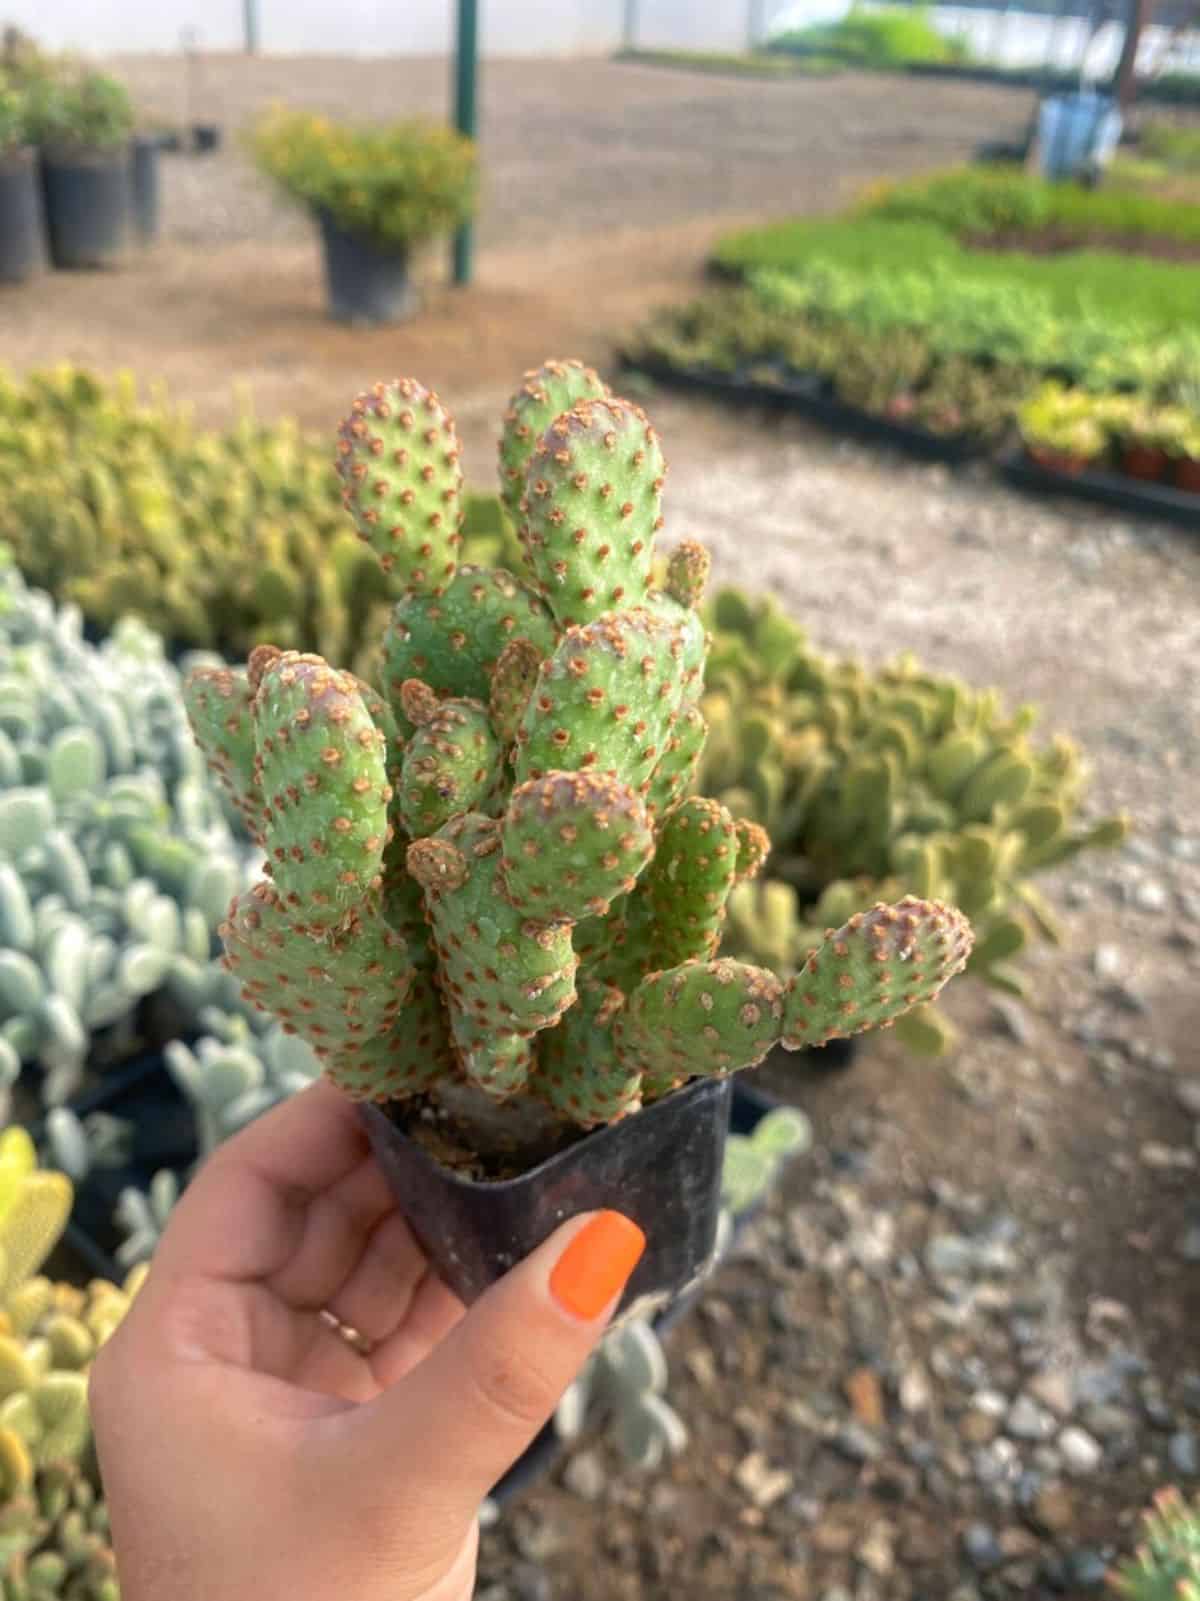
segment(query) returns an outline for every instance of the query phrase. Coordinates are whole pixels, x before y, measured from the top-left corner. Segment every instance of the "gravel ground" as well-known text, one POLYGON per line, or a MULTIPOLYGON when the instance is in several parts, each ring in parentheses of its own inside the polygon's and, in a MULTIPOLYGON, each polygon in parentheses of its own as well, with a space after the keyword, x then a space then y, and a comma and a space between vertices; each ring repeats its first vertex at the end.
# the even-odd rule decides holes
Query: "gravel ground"
MULTIPOLYGON (((864 75, 781 82, 693 75, 594 59, 560 61, 502 60, 483 65, 480 83, 480 136, 485 172, 481 243, 514 248, 621 227, 661 227, 721 213, 829 210, 864 180, 960 159, 979 139, 1000 137, 1023 126, 1032 102, 1028 93, 864 75)), ((307 221, 275 198, 237 147, 238 136, 273 100, 360 120, 447 114, 448 63, 438 59, 224 58, 202 59, 195 116, 224 128, 225 148, 213 157, 172 160, 165 219, 168 238, 207 246, 248 239, 258 244, 306 237, 307 221)), ((119 57, 115 64, 148 116, 183 121, 183 71, 178 57, 119 57)))
POLYGON ((646 1481, 630 1475, 602 1442, 584 1442, 557 1480, 529 1494, 485 1540, 481 1601, 580 1601, 754 1594, 756 1601, 862 1601, 1092 1594, 1134 1537, 1137 1512, 1161 1482, 1200 1482, 1200 1365, 1193 1336, 1200 1309, 1200 1002, 1200 743, 1193 664, 1200 641, 1200 546, 1186 533, 1013 495, 991 483, 832 442, 797 423, 647 397, 671 459, 668 532, 698 536, 715 550, 719 574, 779 595, 824 646, 876 660, 907 647, 941 668, 1044 704, 1046 730, 1070 730, 1091 752, 1095 808, 1128 807, 1137 822, 1131 843, 1049 883, 1067 937, 1026 960, 1032 993, 1023 1005, 961 983, 948 999, 966 1043, 944 1063, 913 1062, 887 1040, 872 1041, 851 1073, 803 1081, 768 1068, 770 1086, 807 1108, 818 1132, 814 1155, 799 1162, 747 1244, 671 1343, 672 1397, 693 1431, 685 1457, 646 1481))

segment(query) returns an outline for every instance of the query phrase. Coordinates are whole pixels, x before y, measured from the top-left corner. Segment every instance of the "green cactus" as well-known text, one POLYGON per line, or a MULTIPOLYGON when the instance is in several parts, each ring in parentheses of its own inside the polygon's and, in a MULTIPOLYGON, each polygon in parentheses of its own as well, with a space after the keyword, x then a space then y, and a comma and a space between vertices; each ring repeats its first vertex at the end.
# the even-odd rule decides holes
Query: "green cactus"
POLYGON ((530 567, 555 618, 565 628, 643 604, 649 596, 655 536, 662 525, 661 492, 666 469, 656 435, 641 409, 618 399, 584 400, 554 420, 535 446, 528 465, 520 531, 530 567))
POLYGON ((185 699, 189 718, 199 744, 210 753, 210 767, 251 838, 257 839, 261 825, 260 804, 255 769, 254 725, 251 715, 252 692, 247 675, 225 667, 199 668, 190 673, 185 686, 185 699))
MULTIPOLYGON (((576 395, 593 381, 578 369, 546 367, 518 398, 502 452, 508 471, 525 462, 520 535, 546 604, 503 571, 456 569, 449 510, 428 553, 414 553, 407 529, 427 526, 437 504, 456 506, 458 461, 445 414, 420 386, 401 380, 360 402, 341 435, 338 457, 351 511, 404 594, 396 606, 379 669, 383 698, 319 658, 260 645, 248 666, 256 757, 254 792, 271 878, 240 898, 222 930, 229 966, 248 999, 309 1042, 328 1076, 353 1096, 387 1102, 419 1095, 451 1119, 461 1104, 524 1103, 492 1123, 501 1147, 528 1113, 585 1129, 629 1114, 696 1074, 732 1072, 795 1037, 884 1023, 932 995, 966 958, 970 940, 958 915, 916 902, 878 910, 845 931, 858 990, 834 980, 825 1017, 800 1024, 785 978, 716 956, 730 895, 760 870, 771 846, 765 831, 716 800, 688 795, 704 742, 703 675, 708 636, 700 609, 709 559, 689 543, 655 566, 664 467, 655 432, 638 408, 615 398, 576 395), (917 954, 900 979, 858 955, 886 920, 896 919, 895 960, 917 954), (403 500, 418 462, 430 495, 403 500), (414 432, 437 459, 418 457, 414 432), (950 949, 931 950, 949 929, 950 949)), ((197 716, 196 733, 217 769, 230 765, 225 724, 197 716)), ((777 654, 779 628, 763 631, 777 654)))
POLYGON ((1189 1501, 1174 1487, 1158 1491, 1151 1508, 1143 1515, 1143 1537, 1134 1556, 1124 1562, 1108 1580, 1114 1592, 1130 1601, 1200 1601, 1200 1499, 1189 1501))
POLYGON ((412 379, 400 379, 391 384, 378 383, 370 393, 357 397, 340 429, 336 467, 343 484, 343 497, 362 539, 373 548, 388 579, 400 592, 439 595, 455 576, 462 518, 462 474, 459 445, 453 421, 434 393, 412 379))
POLYGON ((431 834, 456 815, 466 811, 488 812, 500 794, 503 777, 503 749, 493 730, 488 708, 479 702, 464 698, 439 700, 436 694, 418 679, 409 679, 401 686, 401 704, 405 717, 416 728, 405 748, 400 774, 397 814, 407 833, 415 838, 431 834))
POLYGON ((581 401, 609 398, 609 390, 596 373, 576 360, 546 362, 541 368, 527 372, 507 408, 499 447, 501 495, 515 521, 520 521, 520 504, 525 492, 528 462, 545 431, 557 418, 581 401))

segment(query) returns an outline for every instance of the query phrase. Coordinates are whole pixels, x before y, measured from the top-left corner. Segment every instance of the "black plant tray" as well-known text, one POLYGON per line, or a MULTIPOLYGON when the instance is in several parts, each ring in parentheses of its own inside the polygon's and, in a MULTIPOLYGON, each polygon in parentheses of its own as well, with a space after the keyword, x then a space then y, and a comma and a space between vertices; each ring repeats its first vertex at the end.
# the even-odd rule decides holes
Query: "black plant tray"
MULTIPOLYGON (((80 1119, 99 1109, 133 1124, 133 1147, 130 1163, 118 1168, 96 1169, 75 1186, 74 1204, 64 1240, 98 1275, 119 1281, 124 1275, 114 1256, 122 1238, 111 1218, 121 1191, 130 1185, 145 1191, 155 1173, 167 1167, 181 1179, 198 1155, 192 1108, 164 1065, 161 1051, 146 1053, 109 1076, 93 1090, 72 1100, 68 1106, 80 1119)), ((30 1130, 36 1144, 42 1144, 44 1123, 30 1130)))
POLYGON ((892 447, 924 459, 960 464, 985 458, 990 448, 982 439, 968 435, 941 436, 916 425, 885 418, 839 401, 830 394, 824 380, 816 375, 780 372, 778 379, 771 380, 701 368, 679 368, 663 360, 621 353, 621 363, 671 387, 719 398, 731 398, 787 409, 837 431, 892 447))
POLYGON ((1002 457, 998 465, 1002 476, 1016 487, 1046 495, 1069 495, 1149 516, 1168 519, 1190 528, 1200 528, 1200 494, 1179 490, 1163 484, 1135 479, 1129 476, 1101 471, 1085 471, 1078 474, 1059 473, 1038 464, 1020 448, 1002 457))

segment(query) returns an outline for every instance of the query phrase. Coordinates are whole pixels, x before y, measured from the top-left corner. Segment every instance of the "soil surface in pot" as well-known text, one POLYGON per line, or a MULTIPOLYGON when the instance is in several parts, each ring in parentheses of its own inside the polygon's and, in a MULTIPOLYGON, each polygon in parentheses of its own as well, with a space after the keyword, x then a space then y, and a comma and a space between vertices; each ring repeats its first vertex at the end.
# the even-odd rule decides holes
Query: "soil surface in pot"
POLYGON ((437 1162, 460 1177, 478 1182, 499 1182, 519 1177, 556 1153, 577 1143, 588 1131, 561 1124, 534 1102, 489 1103, 483 1107, 468 1094, 456 1099, 453 1089, 437 1097, 426 1095, 390 1104, 384 1109, 394 1125, 437 1162))

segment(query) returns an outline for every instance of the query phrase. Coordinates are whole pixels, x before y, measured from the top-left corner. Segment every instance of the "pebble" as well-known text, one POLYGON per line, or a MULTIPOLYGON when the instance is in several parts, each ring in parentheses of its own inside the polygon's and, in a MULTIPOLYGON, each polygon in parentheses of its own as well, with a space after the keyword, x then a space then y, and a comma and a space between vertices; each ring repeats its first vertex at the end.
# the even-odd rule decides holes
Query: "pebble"
POLYGON ((1015 1042, 1028 1049, 1035 1043, 1035 1034, 1025 1008, 1014 998, 1001 996, 992 998, 991 1007, 993 1016, 999 1028, 1010 1036, 1015 1042))
POLYGON ((1109 1565, 1098 1552, 1091 1548, 1081 1547, 1069 1553, 1064 1564, 1065 1576, 1071 1585, 1086 1589, 1097 1589, 1105 1584, 1109 1570, 1109 1565))
POLYGON ((1187 1077, 1177 1080, 1175 1087, 1175 1096, 1181 1107, 1191 1115, 1200 1118, 1200 1077, 1187 1077))
POLYGON ((1190 1476, 1196 1476, 1200 1471, 1200 1445, 1195 1434, 1189 1430, 1178 1430, 1169 1437, 1167 1445, 1167 1454, 1172 1466, 1177 1472, 1190 1476))
POLYGON ((1075 1514, 1074 1499, 1070 1490, 1061 1484, 1049 1484, 1042 1487, 1035 1496, 1029 1509, 1030 1519, 1038 1527, 1052 1534, 1062 1533, 1071 1527, 1075 1514))
POLYGON ((1150 912, 1160 912, 1166 909, 1169 902, 1169 892, 1163 884, 1155 880, 1144 879, 1137 885, 1133 896, 1134 904, 1140 909, 1150 912))
POLYGON ((894 1530, 888 1522, 880 1521, 872 1525, 865 1539, 861 1542, 856 1551, 857 1560, 871 1573, 881 1579, 889 1579, 895 1567, 894 1530))
POLYGON ((1048 1439, 1054 1433, 1055 1425, 1053 1416, 1025 1393, 1018 1397, 1009 1410, 1005 1423, 1005 1431, 1014 1438, 1027 1441, 1040 1441, 1048 1439))
POLYGON ((836 1450, 848 1460, 861 1463, 875 1460, 882 1454, 883 1448, 878 1438, 857 1422, 849 1422, 842 1427, 834 1437, 832 1442, 836 1450))
POLYGON ((607 1477, 599 1455, 592 1450, 575 1453, 568 1462, 563 1473, 563 1483, 568 1490, 584 1501, 593 1502, 601 1498, 606 1487, 607 1477))
POLYGON ((1026 1388, 1030 1396, 1038 1403, 1059 1417, 1070 1417, 1074 1407, 1074 1383, 1072 1375, 1064 1369, 1050 1369, 1034 1375, 1027 1383, 1026 1388))
POLYGON ((1200 1220, 1189 1225, 1179 1239, 1176 1248, 1177 1255, 1183 1260, 1190 1263, 1200 1262, 1200 1220))
POLYGON ((915 1364, 906 1369, 900 1380, 898 1388, 898 1398, 901 1409, 910 1414, 927 1410, 931 1400, 931 1388, 928 1376, 921 1365, 915 1364))
POLYGON ((999 1429, 999 1424, 997 1419, 984 1413, 971 1409, 964 1414, 960 1423, 960 1431, 965 1441, 973 1445, 983 1445, 994 1439, 999 1429))
POLYGON ((755 1450, 743 1458, 734 1471, 734 1480, 754 1505, 762 1509, 769 1507, 792 1488, 794 1481, 792 1473, 785 1469, 771 1466, 764 1453, 755 1450))
POLYGON ((955 1234, 938 1235, 927 1243, 924 1255, 926 1269, 935 1278, 939 1279, 964 1277, 970 1274, 976 1261, 976 1251, 970 1240, 963 1236, 955 1234))
POLYGON ((519 1601, 553 1601, 553 1588, 548 1574, 541 1568, 529 1563, 522 1563, 515 1567, 512 1574, 512 1589, 519 1601))
POLYGON ((1099 1467, 1103 1454, 1102 1448, 1092 1435, 1077 1426, 1071 1426, 1061 1432, 1057 1443, 1064 1467, 1071 1475, 1082 1476, 1092 1473, 1099 1467))
POLYGON ((1125 968, 1125 959, 1119 947, 1110 943, 1102 943, 1095 948, 1092 964, 1094 975, 1103 980, 1115 980, 1125 968))
POLYGON ((961 1541, 964 1554, 974 1567, 985 1572, 1002 1565, 1004 1558, 1004 1552, 992 1528, 983 1522, 972 1522, 963 1531, 961 1541))

